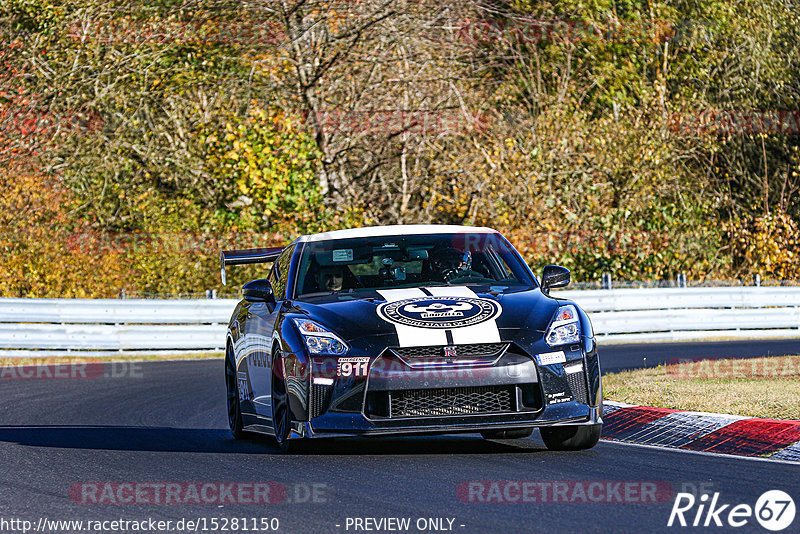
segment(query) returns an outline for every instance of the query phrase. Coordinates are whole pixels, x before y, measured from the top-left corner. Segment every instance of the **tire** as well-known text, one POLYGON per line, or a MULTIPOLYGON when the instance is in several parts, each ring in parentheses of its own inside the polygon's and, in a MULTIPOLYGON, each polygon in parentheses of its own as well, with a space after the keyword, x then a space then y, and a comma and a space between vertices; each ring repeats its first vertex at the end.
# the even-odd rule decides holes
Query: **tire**
POLYGON ((596 424, 594 425, 572 425, 566 426, 544 427, 540 429, 541 435, 544 442, 548 449, 555 450, 571 451, 589 449, 596 445, 600 437, 602 429, 602 424, 596 424))
POLYGON ((530 437, 533 431, 533 428, 525 428, 521 429, 510 429, 502 430, 482 431, 481 436, 485 439, 489 440, 510 439, 520 439, 530 437))
POLYGON ((274 439, 278 447, 285 452, 291 452, 296 446, 292 440, 288 439, 291 427, 291 415, 288 400, 288 394, 284 376, 283 359, 280 351, 275 350, 273 354, 271 401, 273 413, 273 428, 275 435, 274 439))
POLYGON ((227 408, 229 424, 231 432, 234 438, 238 440, 244 439, 247 434, 243 429, 242 417, 240 400, 238 388, 238 378, 232 349, 229 347, 226 352, 225 365, 225 376, 227 395, 227 408))

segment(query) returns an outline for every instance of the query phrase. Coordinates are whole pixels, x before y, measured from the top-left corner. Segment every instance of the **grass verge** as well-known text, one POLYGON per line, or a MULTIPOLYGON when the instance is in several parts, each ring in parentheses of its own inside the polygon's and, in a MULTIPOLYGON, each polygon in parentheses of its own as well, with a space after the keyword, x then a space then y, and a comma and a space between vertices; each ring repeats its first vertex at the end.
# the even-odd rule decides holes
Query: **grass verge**
POLYGON ((746 416, 800 420, 800 356, 781 356, 776 357, 737 359, 718 359, 700 360, 664 366, 608 374, 603 377, 604 397, 610 400, 632 404, 687 410, 712 412, 746 416))

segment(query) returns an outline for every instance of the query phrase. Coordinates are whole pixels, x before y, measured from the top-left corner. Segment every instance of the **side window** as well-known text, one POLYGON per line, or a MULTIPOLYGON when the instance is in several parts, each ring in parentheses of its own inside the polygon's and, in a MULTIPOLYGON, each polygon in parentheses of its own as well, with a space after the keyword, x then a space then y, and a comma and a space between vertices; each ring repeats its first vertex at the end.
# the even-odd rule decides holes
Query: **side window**
POLYGON ((285 297, 285 292, 288 280, 289 269, 294 248, 293 246, 286 249, 280 256, 273 266, 268 278, 272 286, 276 299, 281 300, 285 297))
POLYGON ((277 296, 278 272, 278 261, 275 261, 272 266, 270 270, 267 278, 273 288, 273 290, 277 296))

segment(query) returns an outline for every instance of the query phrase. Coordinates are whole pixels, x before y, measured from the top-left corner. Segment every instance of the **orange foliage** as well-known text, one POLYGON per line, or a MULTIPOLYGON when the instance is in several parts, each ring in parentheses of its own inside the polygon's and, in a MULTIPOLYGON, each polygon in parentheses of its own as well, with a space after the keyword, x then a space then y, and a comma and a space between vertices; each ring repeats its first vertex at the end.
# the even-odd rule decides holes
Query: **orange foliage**
POLYGON ((3 259, 0 263, 0 297, 61 297, 116 296, 123 284, 129 269, 129 262, 118 248, 101 245, 101 236, 90 231, 87 222, 70 223, 68 207, 70 195, 60 184, 39 174, 12 166, 0 167, 0 181, 4 188, 4 195, 0 199, 0 249, 3 259))
POLYGON ((768 278, 787 280, 800 278, 800 229, 796 221, 786 213, 779 211, 751 220, 745 220, 727 226, 733 244, 734 258, 739 269, 746 273, 758 273, 768 278))

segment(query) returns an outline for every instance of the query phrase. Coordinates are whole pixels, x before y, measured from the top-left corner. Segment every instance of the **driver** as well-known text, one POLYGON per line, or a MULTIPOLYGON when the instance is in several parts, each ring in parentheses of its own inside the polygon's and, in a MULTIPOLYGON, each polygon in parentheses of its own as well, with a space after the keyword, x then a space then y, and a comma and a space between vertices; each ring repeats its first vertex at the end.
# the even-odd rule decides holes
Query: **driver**
POLYGON ((431 258, 431 265, 444 281, 467 277, 481 276, 480 274, 472 270, 472 253, 466 252, 455 249, 447 249, 440 251, 431 258))
POLYGON ((319 268, 316 274, 316 279, 319 289, 325 291, 330 291, 334 292, 343 290, 344 274, 343 266, 324 266, 319 268))

